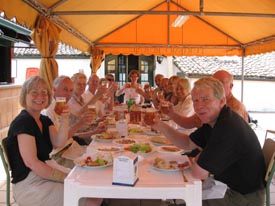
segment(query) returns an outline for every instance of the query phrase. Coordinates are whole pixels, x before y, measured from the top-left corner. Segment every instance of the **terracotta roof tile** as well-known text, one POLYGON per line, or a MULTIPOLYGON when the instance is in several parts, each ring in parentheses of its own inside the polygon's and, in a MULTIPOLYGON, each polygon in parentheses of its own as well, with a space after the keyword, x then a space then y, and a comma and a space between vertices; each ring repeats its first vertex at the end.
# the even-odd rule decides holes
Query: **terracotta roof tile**
MULTIPOLYGON (((14 50, 14 56, 17 57, 39 57, 41 56, 40 53, 37 48, 33 47, 15 47, 14 50)), ((60 43, 59 42, 59 47, 56 56, 91 56, 89 55, 84 53, 70 46, 60 43)))
MULTIPOLYGON (((237 56, 231 57, 200 57, 192 56, 190 57, 184 56, 180 57, 173 57, 173 61, 176 66, 187 76, 207 76, 212 75, 215 71, 220 69, 224 69, 228 71, 233 74, 235 78, 240 78, 242 74, 242 61, 241 63, 242 58, 237 56)), ((275 79, 275 52, 268 53, 248 56, 244 58, 244 77, 247 79, 275 79)))

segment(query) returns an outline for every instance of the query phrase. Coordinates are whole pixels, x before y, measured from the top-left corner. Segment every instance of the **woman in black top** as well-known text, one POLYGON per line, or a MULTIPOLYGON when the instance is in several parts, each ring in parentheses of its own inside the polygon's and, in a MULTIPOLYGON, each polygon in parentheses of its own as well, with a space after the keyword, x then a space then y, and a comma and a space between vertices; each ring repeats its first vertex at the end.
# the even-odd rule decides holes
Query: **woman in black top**
POLYGON ((63 205, 63 182, 66 175, 64 172, 54 169, 45 163, 45 161, 50 159, 49 155, 53 148, 61 147, 65 144, 68 137, 68 108, 66 105, 61 115, 59 133, 56 129, 51 120, 47 117, 39 113, 50 104, 51 97, 51 93, 44 79, 38 76, 34 76, 27 80, 23 85, 20 96, 20 105, 24 108, 16 118, 12 122, 8 131, 7 146, 7 151, 12 173, 13 193, 16 201, 20 206, 41 205, 63 205))

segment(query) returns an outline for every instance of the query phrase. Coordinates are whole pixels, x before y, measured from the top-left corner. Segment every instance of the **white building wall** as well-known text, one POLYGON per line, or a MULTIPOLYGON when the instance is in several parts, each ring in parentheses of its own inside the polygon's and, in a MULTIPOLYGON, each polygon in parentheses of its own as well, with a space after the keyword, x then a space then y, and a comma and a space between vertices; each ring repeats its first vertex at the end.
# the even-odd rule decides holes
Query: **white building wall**
MULTIPOLYGON (((268 112, 272 111, 275 112, 275 91, 275 81, 244 81, 244 92, 243 101, 248 111, 259 111, 263 112, 268 111, 268 112)), ((89 63, 90 65, 90 59, 56 59, 59 66, 59 75, 64 75, 71 76, 82 69, 88 78, 91 73, 89 63)), ((12 64, 13 71, 12 73, 16 84, 22 84, 25 80, 26 72, 26 68, 31 67, 40 67, 40 59, 13 59, 12 64)), ((156 69, 155 74, 163 74, 166 78, 176 74, 180 71, 172 64, 172 57, 167 57, 169 58, 164 58, 162 64, 156 63, 156 69)), ((235 80, 234 82, 233 93, 235 97, 241 100, 241 80, 235 80)), ((104 62, 102 62, 102 65, 97 73, 100 78, 104 76, 104 62)), ((191 79, 192 84, 196 79, 191 79)))
MULTIPOLYGON (((59 75, 64 75, 71 76, 75 73, 76 73, 80 71, 84 71, 85 75, 89 77, 91 73, 90 64, 90 60, 88 59, 56 59, 58 64, 59 70, 59 75)), ((35 67, 40 68, 40 59, 13 59, 12 62, 12 67, 13 73, 12 77, 15 77, 15 83, 17 84, 21 84, 25 81, 26 73, 26 69, 30 67, 35 67)), ((105 76, 104 75, 104 61, 97 73, 100 78, 105 76)))

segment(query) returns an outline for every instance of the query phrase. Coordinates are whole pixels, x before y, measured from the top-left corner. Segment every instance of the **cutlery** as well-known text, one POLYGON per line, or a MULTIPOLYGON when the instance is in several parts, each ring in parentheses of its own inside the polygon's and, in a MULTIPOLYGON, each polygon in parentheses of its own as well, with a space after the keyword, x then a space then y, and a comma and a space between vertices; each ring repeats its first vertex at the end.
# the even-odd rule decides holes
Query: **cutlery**
POLYGON ((179 162, 178 167, 180 170, 181 171, 184 182, 188 182, 188 180, 184 173, 184 170, 187 165, 184 163, 180 163, 179 162))

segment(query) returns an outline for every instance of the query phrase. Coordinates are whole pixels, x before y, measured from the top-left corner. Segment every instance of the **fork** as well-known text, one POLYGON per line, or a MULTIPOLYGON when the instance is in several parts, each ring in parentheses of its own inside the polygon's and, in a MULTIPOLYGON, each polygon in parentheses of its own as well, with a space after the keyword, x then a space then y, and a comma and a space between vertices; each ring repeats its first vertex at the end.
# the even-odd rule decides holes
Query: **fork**
POLYGON ((183 164, 178 164, 178 168, 179 168, 182 174, 182 176, 184 180, 184 182, 188 182, 188 180, 184 173, 185 165, 183 164))

